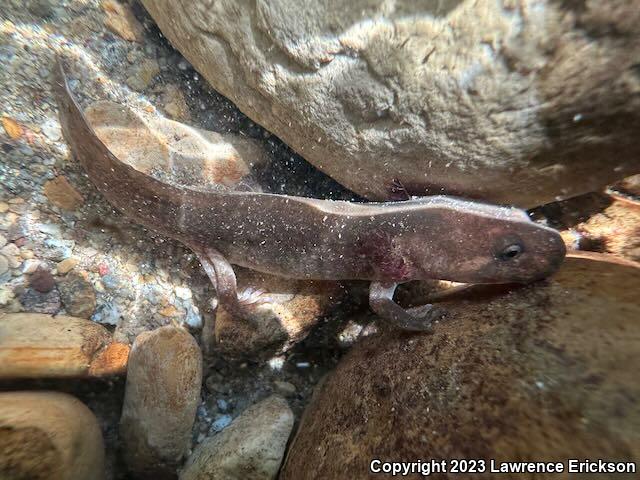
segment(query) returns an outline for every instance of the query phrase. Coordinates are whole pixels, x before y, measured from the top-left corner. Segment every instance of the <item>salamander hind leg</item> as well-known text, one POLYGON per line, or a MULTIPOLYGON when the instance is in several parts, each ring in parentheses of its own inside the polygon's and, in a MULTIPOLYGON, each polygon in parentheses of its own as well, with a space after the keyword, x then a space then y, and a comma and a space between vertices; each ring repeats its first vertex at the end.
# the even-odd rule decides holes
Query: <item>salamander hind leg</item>
POLYGON ((191 247, 198 257, 216 292, 218 304, 222 305, 227 312, 235 318, 248 322, 254 325, 258 322, 255 310, 256 306, 269 300, 261 298, 261 292, 252 290, 251 291, 243 290, 239 295, 237 287, 236 277, 232 266, 220 252, 211 248, 203 248, 191 247))
POLYGON ((393 299, 398 283, 390 283, 372 282, 370 286, 369 297, 370 306, 373 311, 380 316, 392 322, 401 329, 411 331, 430 331, 432 328, 432 322, 442 317, 444 313, 442 309, 437 308, 430 304, 420 306, 406 309, 397 304, 393 299))

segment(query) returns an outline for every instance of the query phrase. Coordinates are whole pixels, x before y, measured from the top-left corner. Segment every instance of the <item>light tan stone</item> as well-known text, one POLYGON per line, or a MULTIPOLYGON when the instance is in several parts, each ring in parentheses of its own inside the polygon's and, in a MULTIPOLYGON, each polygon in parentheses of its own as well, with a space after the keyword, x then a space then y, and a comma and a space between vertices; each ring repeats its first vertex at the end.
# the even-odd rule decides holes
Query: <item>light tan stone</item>
POLYGON ((61 274, 65 274, 72 270, 78 263, 78 259, 73 257, 70 257, 58 263, 56 267, 58 273, 61 274))
POLYGON ((0 478, 8 480, 101 480, 105 478, 104 452, 103 441, 100 428, 96 419, 88 408, 72 396, 56 392, 0 392, 0 478))
POLYGON ((53 204, 65 210, 72 211, 76 209, 83 204, 84 200, 82 196, 69 182, 64 176, 58 176, 53 179, 46 182, 44 186, 44 194, 53 204))
POLYGON ((275 480, 278 472, 293 425, 294 417, 286 401, 281 397, 274 395, 249 408, 245 411, 220 433, 203 441, 194 451, 180 475, 180 480, 275 480))
POLYGON ((106 14, 105 25, 108 29, 120 37, 128 41, 142 43, 144 40, 144 33, 143 28, 134 15, 129 6, 121 3, 115 0, 103 0, 100 5, 106 14))
POLYGON ((103 326, 90 321, 74 317, 29 313, 0 314, 0 379, 23 378, 54 378, 96 376, 123 373, 126 369, 126 356, 121 353, 118 357, 110 356, 105 357, 103 351, 108 347, 113 349, 111 335, 103 326))
POLYGON ((191 431, 200 397, 202 377, 202 356, 196 341, 188 332, 180 328, 168 326, 140 334, 136 339, 130 352, 125 394, 120 425, 120 437, 123 448, 124 459, 129 469, 137 478, 152 479, 174 478, 176 470, 191 444, 191 431))

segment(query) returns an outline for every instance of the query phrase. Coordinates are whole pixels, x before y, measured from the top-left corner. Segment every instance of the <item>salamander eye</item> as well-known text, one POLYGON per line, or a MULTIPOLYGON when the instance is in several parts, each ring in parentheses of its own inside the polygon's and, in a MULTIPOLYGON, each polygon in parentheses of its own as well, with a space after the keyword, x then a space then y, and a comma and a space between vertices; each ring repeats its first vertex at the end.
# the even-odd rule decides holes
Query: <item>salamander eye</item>
POLYGON ((507 246, 500 251, 497 256, 498 260, 507 261, 514 259, 520 255, 524 251, 524 247, 519 243, 514 243, 507 246))

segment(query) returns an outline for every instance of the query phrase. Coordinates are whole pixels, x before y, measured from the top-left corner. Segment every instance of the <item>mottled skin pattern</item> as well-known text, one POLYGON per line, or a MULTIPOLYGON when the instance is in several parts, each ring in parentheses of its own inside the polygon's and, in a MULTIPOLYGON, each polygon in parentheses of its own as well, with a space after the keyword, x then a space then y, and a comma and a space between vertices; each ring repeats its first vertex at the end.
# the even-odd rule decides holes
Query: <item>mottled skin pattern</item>
POLYGON ((426 330, 438 311, 428 306, 405 310, 392 300, 396 284, 410 280, 439 279, 471 283, 526 283, 546 277, 557 269, 566 254, 564 245, 557 231, 533 223, 523 211, 440 196, 426 197, 391 203, 355 203, 249 192, 204 192, 160 181, 117 159, 99 139, 88 123, 68 89, 63 69, 58 66, 56 85, 63 134, 95 185, 111 204, 139 223, 184 243, 196 253, 216 289, 219 302, 239 318, 251 320, 255 306, 241 302, 236 291, 236 280, 231 264, 292 278, 317 279, 354 279, 371 280, 370 303, 373 310, 405 329, 426 330))

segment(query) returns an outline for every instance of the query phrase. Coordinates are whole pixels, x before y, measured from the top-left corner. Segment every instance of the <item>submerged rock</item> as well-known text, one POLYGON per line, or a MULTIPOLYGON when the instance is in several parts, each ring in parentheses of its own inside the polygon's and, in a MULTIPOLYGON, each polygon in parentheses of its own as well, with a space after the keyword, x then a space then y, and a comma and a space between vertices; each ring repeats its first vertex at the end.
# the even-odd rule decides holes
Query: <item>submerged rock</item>
POLYGON ((418 459, 452 459, 541 460, 566 462, 567 458, 601 458, 638 462, 640 458, 640 413, 636 405, 640 390, 636 375, 639 363, 640 307, 640 265, 606 256, 592 254, 587 258, 568 258, 557 274, 548 281, 506 291, 508 287, 478 287, 444 303, 450 315, 437 325, 433 334, 410 334, 397 331, 371 337, 355 346, 320 388, 305 413, 280 475, 281 480, 371 478, 370 461, 375 458, 385 461, 414 461, 418 459))
POLYGON ((66 311, 69 315, 90 319, 96 309, 96 296, 92 285, 81 273, 71 272, 59 279, 57 284, 60 292, 62 303, 66 311))
POLYGON ((640 11, 632 0, 616 2, 614 9, 608 3, 543 1, 501 2, 466 0, 431 2, 369 0, 326 2, 283 0, 257 3, 235 0, 182 2, 142 0, 166 37, 218 91, 232 100, 244 113, 286 142, 310 162, 357 193, 372 199, 386 199, 404 189, 414 195, 447 193, 530 207, 597 189, 640 170, 640 146, 635 140, 639 124, 637 59, 640 54, 640 11))
POLYGON ((180 474, 180 480, 272 480, 276 478, 294 420, 293 414, 285 400, 278 396, 274 395, 249 408, 245 411, 220 433, 203 441, 194 451, 180 474))
POLYGON ((104 449, 100 426, 91 411, 79 401, 70 395, 54 392, 0 392, 0 478, 10 480, 101 480, 105 478, 104 449))
MULTIPOLYGON (((342 296, 342 292, 338 284, 333 282, 291 280, 242 269, 236 269, 240 293, 249 289, 256 291, 256 308, 261 318, 255 326, 232 317, 222 307, 218 307, 215 324, 216 351, 232 357, 259 358, 269 358, 285 351, 304 338, 325 314, 338 303, 342 296)), ((207 331, 210 326, 205 325, 205 340, 207 331)))
POLYGON ((130 355, 124 401, 120 423, 120 437, 122 441, 122 452, 129 471, 138 478, 153 479, 168 479, 177 477, 176 470, 191 444, 191 431, 200 397, 202 377, 202 359, 199 347, 191 335, 181 328, 166 326, 153 331, 140 334, 135 340, 130 355))
POLYGON ((255 141, 233 134, 222 134, 195 128, 160 116, 127 109, 116 103, 101 101, 91 105, 85 112, 89 121, 100 139, 118 159, 133 166, 141 172, 154 175, 169 183, 205 190, 209 189, 236 188, 240 185, 248 186, 254 189, 260 188, 249 178, 254 168, 265 163, 266 159, 264 152, 255 141))
POLYGON ((54 317, 45 314, 26 313, 0 315, 0 379, 23 378, 56 378, 98 376, 125 373, 129 346, 113 343, 111 335, 104 327, 88 320, 61 315, 54 317))

